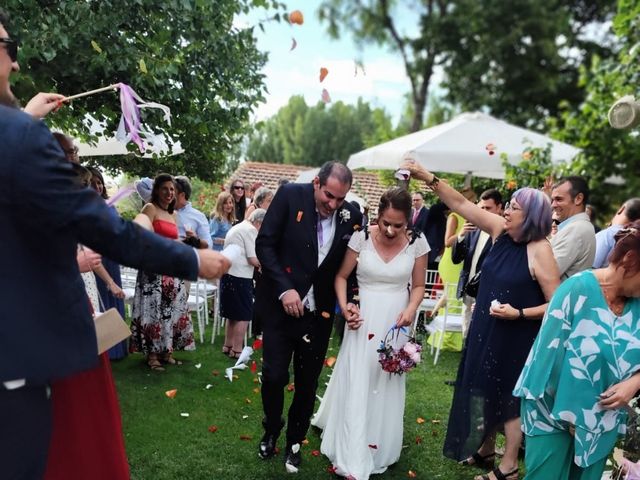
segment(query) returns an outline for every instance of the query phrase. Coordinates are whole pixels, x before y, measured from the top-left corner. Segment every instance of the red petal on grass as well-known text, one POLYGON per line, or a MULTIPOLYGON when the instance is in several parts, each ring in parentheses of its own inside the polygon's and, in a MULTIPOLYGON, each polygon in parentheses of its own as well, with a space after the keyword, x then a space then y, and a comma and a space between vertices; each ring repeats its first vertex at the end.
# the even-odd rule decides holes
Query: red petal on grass
POLYGON ((247 441, 248 441, 252 440, 252 436, 248 435, 240 435, 240 440, 247 441))
POLYGON ((416 436, 415 443, 418 445, 422 443, 422 437, 418 436, 416 436))
POLYGON ((312 452, 311 450, 311 455, 315 457, 316 457, 320 456, 320 451, 318 450, 313 450, 312 452))
POLYGON ((326 366, 330 368, 334 365, 336 361, 336 357, 332 356, 327 358, 326 358, 324 363, 325 363, 326 366))
POLYGON ((255 360, 251 363, 250 369, 252 373, 256 373, 257 369, 257 364, 255 360))
POLYGON ((336 466, 330 465, 327 468, 327 472, 331 474, 335 474, 337 470, 336 466))
POLYGON ((325 79, 329 72, 327 68, 323 67, 320 68, 319 80, 321 83, 325 79))
POLYGON ((263 342, 261 339, 257 339, 253 342, 252 349, 255 351, 260 349, 261 347, 262 349, 263 342))
POLYGON ((411 478, 416 478, 417 476, 417 475, 413 470, 409 470, 408 473, 408 477, 411 478))
POLYGON ((169 398, 175 398, 175 397, 177 393, 177 389, 173 389, 165 392, 165 395, 169 398))
POLYGON ((208 431, 212 433, 215 433, 218 429, 219 428, 215 425, 212 425, 208 427, 208 431))

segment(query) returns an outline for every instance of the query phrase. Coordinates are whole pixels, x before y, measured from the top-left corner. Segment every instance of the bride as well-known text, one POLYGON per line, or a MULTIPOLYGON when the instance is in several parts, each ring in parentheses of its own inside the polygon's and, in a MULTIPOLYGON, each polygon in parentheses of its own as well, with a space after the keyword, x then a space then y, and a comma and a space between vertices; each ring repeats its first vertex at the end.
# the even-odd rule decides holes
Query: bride
POLYGON ((407 341, 406 331, 414 321, 416 310, 424 295, 426 257, 429 247, 424 237, 407 229, 411 212, 411 195, 401 188, 392 188, 381 196, 377 224, 367 231, 356 232, 351 238, 348 249, 335 281, 335 286, 339 305, 347 321, 343 343, 327 391, 311 424, 323 429, 321 451, 332 461, 337 474, 359 480, 367 480, 370 475, 384 472, 388 466, 398 461, 402 447, 403 421, 405 398, 405 376, 384 372, 378 362, 377 350, 389 331, 388 339, 393 339, 395 349, 407 341), (347 278, 356 266, 359 287, 360 307, 346 301, 347 278))

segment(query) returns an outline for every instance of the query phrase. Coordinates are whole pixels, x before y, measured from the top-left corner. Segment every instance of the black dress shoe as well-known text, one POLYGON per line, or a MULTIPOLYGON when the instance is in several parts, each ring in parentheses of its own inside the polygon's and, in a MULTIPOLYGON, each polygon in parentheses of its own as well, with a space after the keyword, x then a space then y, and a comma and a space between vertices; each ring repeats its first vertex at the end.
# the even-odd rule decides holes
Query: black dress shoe
POLYGON ((270 433, 266 432, 263 436, 259 444, 259 454, 260 458, 265 459, 271 458, 275 454, 276 450, 276 444, 278 436, 277 434, 270 433))
POLYGON ((301 462, 301 457, 300 444, 298 443, 287 447, 285 451, 285 468, 288 473, 297 473, 301 462))

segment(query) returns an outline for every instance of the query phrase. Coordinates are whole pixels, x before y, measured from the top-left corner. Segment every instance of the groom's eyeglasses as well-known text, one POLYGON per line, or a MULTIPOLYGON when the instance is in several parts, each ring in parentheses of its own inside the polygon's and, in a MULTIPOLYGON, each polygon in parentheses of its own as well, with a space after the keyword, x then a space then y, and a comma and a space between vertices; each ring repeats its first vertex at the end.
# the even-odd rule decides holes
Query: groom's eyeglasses
POLYGON ((18 48, 19 44, 18 41, 7 37, 0 38, 0 43, 4 44, 7 52, 12 62, 17 62, 18 48))

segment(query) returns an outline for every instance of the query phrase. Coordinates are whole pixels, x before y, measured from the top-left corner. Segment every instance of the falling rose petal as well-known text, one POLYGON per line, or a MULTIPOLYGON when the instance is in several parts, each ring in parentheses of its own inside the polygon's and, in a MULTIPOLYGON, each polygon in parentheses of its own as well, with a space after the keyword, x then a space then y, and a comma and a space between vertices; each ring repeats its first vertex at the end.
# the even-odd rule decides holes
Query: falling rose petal
POLYGON ((488 143, 485 148, 488 151, 496 150, 496 145, 492 143, 488 143))
POLYGON ((328 319, 332 316, 331 315, 329 312, 323 311, 321 314, 322 317, 326 319, 328 319))
POLYGON ((299 10, 293 10, 289 15, 289 19, 290 23, 294 24, 301 25, 304 23, 304 17, 301 11, 299 10))
POLYGON ((325 89, 323 89, 321 95, 321 100, 326 104, 331 103, 331 98, 328 91, 325 89))
POLYGON ((180 413, 180 416, 185 418, 189 417, 189 413, 183 412, 184 413, 180 413))
POLYGON ((411 478, 416 478, 417 476, 417 475, 413 470, 409 470, 408 473, 408 477, 411 478))
POLYGON ((252 440, 252 436, 248 435, 240 435, 240 440, 247 441, 248 441, 252 440))
POLYGON ((329 72, 327 68, 323 67, 321 67, 320 70, 319 79, 320 83, 322 83, 324 79, 325 79, 329 72))
POLYGON ((418 436, 416 436, 415 442, 418 446, 419 445, 422 443, 422 437, 418 436))
POLYGON ((212 433, 213 433, 217 432, 218 428, 216 425, 212 425, 208 427, 208 431, 212 433))
POLYGON ((312 456, 316 457, 320 456, 320 451, 318 450, 312 450, 311 453, 312 456))
POLYGON ((292 41, 290 49, 290 51, 292 51, 297 47, 297 43, 296 39, 292 37, 292 41))
POLYGON ((373 333, 369 333, 368 335, 368 339, 371 340, 373 337, 374 339, 375 334, 373 333))
POLYGON ((287 387, 287 391, 290 392, 294 391, 295 387, 294 383, 290 383, 287 387))
POLYGON ((332 356, 330 357, 328 357, 325 361, 325 365, 330 368, 332 368, 336 361, 336 357, 332 356))
POLYGON ((195 364, 194 367, 198 369, 199 369, 203 366, 202 365, 201 363, 197 363, 199 364, 195 364))
POLYGON ((292 274, 292 270, 290 266, 286 266, 288 267, 285 267, 285 271, 290 274, 291 272, 292 274))
POLYGON ((175 398, 175 397, 177 393, 177 389, 173 389, 165 392, 165 395, 169 398, 175 398))
POLYGON ((262 347, 263 341, 260 339, 256 339, 253 343, 252 347, 254 351, 258 350, 262 347))
POLYGON ((310 340, 309 334, 305 334, 302 338, 306 343, 311 343, 311 338, 310 340))
POLYGON ((296 221, 299 223, 302 219, 303 215, 303 211, 299 211, 297 212, 296 221))
POLYGON ((487 153, 489 153, 489 155, 494 155, 495 153, 495 151, 491 150, 487 153))
POLYGON ((421 417, 418 417, 416 420, 417 423, 419 424, 423 424, 425 423, 425 419, 421 417))
POLYGON ((368 447, 372 449, 377 450, 378 448, 378 446, 374 444, 369 444, 368 447))
POLYGON ((255 360, 251 363, 250 369, 252 373, 256 373, 257 369, 257 364, 255 360))

